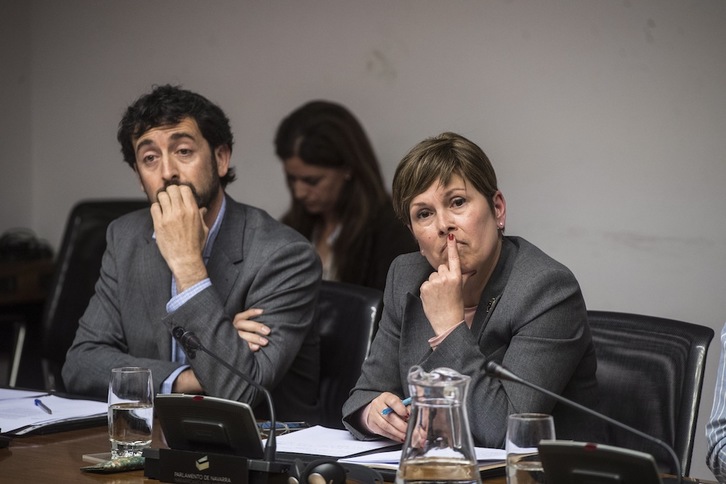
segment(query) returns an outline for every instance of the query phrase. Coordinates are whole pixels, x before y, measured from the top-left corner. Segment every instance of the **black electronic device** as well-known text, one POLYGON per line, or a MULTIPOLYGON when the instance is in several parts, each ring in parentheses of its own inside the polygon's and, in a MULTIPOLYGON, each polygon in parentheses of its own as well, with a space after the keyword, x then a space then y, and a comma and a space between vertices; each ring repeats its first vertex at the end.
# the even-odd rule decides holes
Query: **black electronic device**
POLYGON ((249 405, 245 403, 201 395, 173 394, 158 394, 155 400, 155 411, 167 444, 172 449, 192 451, 203 451, 241 456, 253 459, 262 459, 264 456, 262 443, 254 415, 249 405))
POLYGON ((623 448, 599 444, 568 441, 547 440, 541 441, 538 447, 539 453, 548 482, 615 484, 662 484, 654 458, 650 454, 623 448))
MULTIPOLYGON (((144 476, 175 483, 195 484, 215 480, 232 484, 282 484, 286 481, 291 462, 277 461, 275 432, 271 431, 263 448, 254 414, 248 404, 220 398, 197 395, 172 394, 156 396, 155 409, 169 449, 146 449, 143 454, 145 458, 144 476)), ((277 428, 272 398, 269 391, 220 357, 206 349, 195 334, 180 327, 174 327, 171 334, 182 346, 189 359, 194 359, 198 350, 204 352, 230 371, 264 394, 269 408, 271 429, 277 428)))
MULTIPOLYGON (((677 472, 677 483, 681 484, 682 478, 680 463, 672 448, 664 442, 656 438, 580 404, 525 380, 510 371, 499 364, 491 360, 486 363, 486 372, 492 377, 521 384, 540 392, 564 404, 616 426, 664 448, 672 458, 677 472)), ((570 453, 572 459, 577 459, 577 452, 582 451, 576 445, 564 449, 560 449, 560 453, 570 453)), ((575 484, 595 482, 599 481, 588 480, 583 476, 575 480, 565 481, 575 484)), ((658 479, 651 482, 662 482, 655 467, 651 471, 651 479, 658 479)), ((623 484, 640 483, 645 481, 601 481, 605 482, 619 482, 623 484)), ((607 455, 603 452, 597 454, 594 458, 606 459, 607 455)), ((640 465, 643 469, 651 467, 648 462, 643 461, 640 465)), ((546 476, 549 471, 543 460, 543 466, 546 476)), ((648 454, 639 453, 649 457, 645 461, 650 461, 654 458, 648 454)), ((613 470, 619 461, 614 461, 610 465, 613 470)), ((633 460, 639 458, 632 453, 630 456, 633 460)))
MULTIPOLYGON (((216 468, 214 479, 222 479, 233 484, 278 484, 290 475, 298 484, 337 483, 343 475, 345 482, 364 484, 384 484, 379 472, 363 466, 336 462, 332 459, 311 462, 305 465, 300 461, 276 460, 276 440, 274 431, 270 432, 263 450, 257 425, 251 409, 246 403, 211 397, 178 394, 174 395, 158 395, 155 403, 156 413, 170 449, 146 449, 144 453, 145 461, 145 476, 166 481, 193 484, 205 482, 213 477, 205 473, 216 468)), ((220 357, 204 347, 196 334, 181 327, 174 327, 171 334, 182 346, 189 359, 194 359, 198 350, 203 352, 265 395, 268 406, 271 430, 277 428, 273 402, 269 391, 220 357)))
MULTIPOLYGON (((172 335, 182 346, 186 354, 189 359, 194 359, 196 355, 196 351, 200 350, 221 364, 231 372, 264 394, 267 402, 271 428, 276 430, 276 416, 271 394, 266 388, 243 373, 219 356, 205 348, 194 332, 188 331, 181 327, 175 327, 172 331, 172 335)), ((267 439, 264 450, 264 459, 271 463, 275 461, 276 447, 276 431, 271 431, 267 439)))

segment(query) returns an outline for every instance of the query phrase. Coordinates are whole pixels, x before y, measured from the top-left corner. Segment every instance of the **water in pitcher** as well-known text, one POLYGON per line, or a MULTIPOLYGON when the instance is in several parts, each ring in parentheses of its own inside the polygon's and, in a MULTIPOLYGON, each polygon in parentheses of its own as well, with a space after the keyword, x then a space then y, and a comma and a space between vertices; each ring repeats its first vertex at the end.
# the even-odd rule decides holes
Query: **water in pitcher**
POLYGON ((478 471, 476 465, 465 464, 460 461, 448 461, 437 459, 417 459, 417 460, 403 463, 397 473, 396 480, 396 484, 473 484, 480 483, 478 471))
POLYGON ((112 458, 136 456, 140 456, 143 449, 150 446, 152 438, 153 406, 136 403, 117 403, 109 406, 108 421, 111 445, 112 458))

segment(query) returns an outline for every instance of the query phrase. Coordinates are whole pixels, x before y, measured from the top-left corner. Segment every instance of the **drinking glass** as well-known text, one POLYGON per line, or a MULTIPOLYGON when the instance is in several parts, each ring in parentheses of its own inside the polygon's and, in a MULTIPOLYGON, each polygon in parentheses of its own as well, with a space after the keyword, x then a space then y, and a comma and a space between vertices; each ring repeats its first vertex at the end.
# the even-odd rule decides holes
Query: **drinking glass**
POLYGON ((524 413, 520 414, 512 414, 508 418, 506 441, 506 464, 507 484, 541 484, 547 482, 544 473, 537 446, 541 440, 555 440, 555 434, 554 422, 551 415, 536 413, 524 413))
POLYGON ((153 388, 152 375, 150 369, 137 367, 112 368, 108 394, 108 425, 112 459, 124 457, 140 456, 143 449, 150 446, 152 438, 153 414, 153 388))

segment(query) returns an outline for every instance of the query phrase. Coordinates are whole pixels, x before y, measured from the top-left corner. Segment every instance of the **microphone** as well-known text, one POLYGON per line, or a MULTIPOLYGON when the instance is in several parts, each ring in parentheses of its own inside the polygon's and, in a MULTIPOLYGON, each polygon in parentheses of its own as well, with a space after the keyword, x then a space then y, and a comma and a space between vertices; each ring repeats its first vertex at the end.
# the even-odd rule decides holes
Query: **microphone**
POLYGON ((512 372, 494 361, 491 360, 486 363, 486 373, 500 380, 509 381, 524 385, 528 387, 544 394, 568 406, 600 419, 658 445, 665 449, 669 454, 673 460, 677 473, 678 483, 680 484, 682 480, 680 461, 671 447, 663 441, 605 415, 564 397, 525 380, 516 375, 512 372))
POLYGON ((276 420, 273 402, 270 392, 264 387, 203 346, 201 342, 194 332, 185 330, 184 328, 178 326, 173 328, 172 335, 182 346, 189 359, 194 359, 196 355, 196 351, 199 350, 210 356, 229 370, 265 395, 268 407, 270 419, 270 432, 264 448, 264 460, 270 463, 275 462, 276 448, 276 420))

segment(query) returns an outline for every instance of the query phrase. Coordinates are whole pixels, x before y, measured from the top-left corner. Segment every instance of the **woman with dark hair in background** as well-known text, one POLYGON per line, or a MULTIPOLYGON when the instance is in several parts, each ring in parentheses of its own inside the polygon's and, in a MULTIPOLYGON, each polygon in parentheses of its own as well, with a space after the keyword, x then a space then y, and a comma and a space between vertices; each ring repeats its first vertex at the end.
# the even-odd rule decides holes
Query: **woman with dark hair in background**
POLYGON ((383 290, 389 265, 397 255, 418 250, 414 240, 405 226, 396 218, 372 147, 360 123, 344 106, 327 101, 312 101, 295 110, 280 123, 275 139, 276 154, 283 163, 288 186, 292 196, 292 204, 282 221, 300 232, 312 242, 321 258, 324 269, 323 278, 367 286, 383 290))
MULTIPOLYGON (((294 228, 312 242, 323 264, 323 279, 356 284, 383 290, 388 269, 394 258, 403 253, 418 251, 415 240, 405 225, 395 216, 390 197, 385 188, 379 165, 371 144, 358 120, 343 106, 332 102, 319 100, 306 103, 284 118, 278 128, 274 141, 276 154, 281 160, 292 199, 291 206, 281 221, 294 228)), ((263 311, 252 308, 235 316, 234 324, 240 337, 248 341, 251 349, 256 350, 267 344, 268 328, 252 320, 263 311)))

